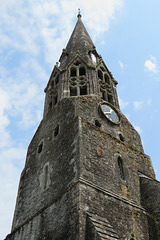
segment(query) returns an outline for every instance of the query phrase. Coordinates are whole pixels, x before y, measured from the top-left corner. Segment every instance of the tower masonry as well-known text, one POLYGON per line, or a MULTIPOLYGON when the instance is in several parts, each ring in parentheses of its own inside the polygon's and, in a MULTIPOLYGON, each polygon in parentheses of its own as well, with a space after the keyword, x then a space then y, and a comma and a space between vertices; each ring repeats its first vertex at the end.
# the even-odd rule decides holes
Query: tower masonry
POLYGON ((11 233, 7 235, 6 240, 118 240, 160 240, 160 183, 156 180, 150 157, 144 153, 140 137, 138 133, 120 110, 116 89, 117 83, 98 52, 84 26, 79 12, 76 25, 65 49, 63 49, 58 63, 54 67, 44 93, 46 93, 43 118, 28 148, 25 166, 21 175, 11 233))

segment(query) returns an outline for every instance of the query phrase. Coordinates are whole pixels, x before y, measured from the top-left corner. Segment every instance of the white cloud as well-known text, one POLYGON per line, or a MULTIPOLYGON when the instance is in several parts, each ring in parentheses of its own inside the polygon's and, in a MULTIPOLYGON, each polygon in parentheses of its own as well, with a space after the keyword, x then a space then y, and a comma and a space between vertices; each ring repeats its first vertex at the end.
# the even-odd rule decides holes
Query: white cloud
POLYGON ((124 99, 118 98, 119 100, 120 107, 122 110, 128 106, 129 104, 129 102, 127 101, 122 100, 124 99))
POLYGON ((119 64, 122 71, 127 67, 126 63, 125 65, 121 60, 119 60, 119 64))
POLYGON ((133 103, 135 111, 136 110, 140 110, 142 108, 143 104, 143 102, 141 101, 134 101, 133 103))
POLYGON ((0 148, 3 147, 10 145, 11 141, 9 133, 6 129, 9 124, 10 120, 9 122, 9 117, 7 115, 6 110, 10 109, 10 103, 9 96, 7 92, 0 88, 0 136, 3 136, 0 139, 0 148))
POLYGON ((150 97, 147 102, 148 105, 151 105, 152 101, 152 99, 150 97))
POLYGON ((122 70, 123 70, 124 66, 124 65, 119 59, 119 64, 122 70))
POLYGON ((146 60, 144 64, 145 68, 145 70, 153 73, 157 73, 158 71, 157 59, 155 57, 151 56, 150 55, 150 59, 146 60))
POLYGON ((0 204, 0 214, 1 218, 0 231, 0 239, 4 239, 5 235, 6 235, 10 232, 9 225, 12 225, 11 224, 13 216, 13 212, 15 205, 16 195, 18 184, 21 169, 24 164, 24 157, 26 153, 26 150, 19 146, 20 147, 14 148, 13 147, 4 149, 0 152, 0 166, 1 164, 0 173, 0 189, 1 193, 0 204))
POLYGON ((56 61, 59 56, 59 51, 64 48, 67 42, 73 26, 73 18, 75 19, 78 7, 82 8, 82 15, 86 24, 85 25, 91 30, 89 31, 94 38, 107 31, 111 22, 115 17, 115 13, 121 9, 123 4, 123 0, 103 0, 99 1, 95 0, 88 0, 87 2, 84 0, 78 1, 80 0, 53 0, 55 1, 48 0, 39 2, 38 0, 32 1, 31 0, 26 3, 22 3, 20 0, 14 1, 5 0, 5 4, 1 4, 0 11, 1 9, 0 24, 0 35, 1 41, 0 46, 6 48, 8 47, 16 49, 19 51, 29 53, 35 56, 44 51, 46 55, 46 61, 52 64, 56 61))

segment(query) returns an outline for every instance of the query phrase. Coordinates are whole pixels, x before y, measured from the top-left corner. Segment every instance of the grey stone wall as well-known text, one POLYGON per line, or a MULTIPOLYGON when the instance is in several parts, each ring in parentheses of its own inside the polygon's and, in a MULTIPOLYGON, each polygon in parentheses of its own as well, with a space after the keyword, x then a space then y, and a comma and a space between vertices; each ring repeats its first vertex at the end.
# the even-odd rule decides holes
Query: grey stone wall
POLYGON ((149 212, 148 221, 150 225, 149 229, 150 237, 151 240, 159 240, 160 238, 160 182, 156 181, 155 180, 143 177, 140 177, 141 189, 141 200, 142 204, 147 211, 149 212))
POLYGON ((72 239, 79 240, 79 227, 78 229, 79 223, 79 217, 78 213, 79 205, 79 201, 77 200, 79 195, 79 190, 78 185, 74 185, 69 191, 67 191, 56 200, 52 202, 49 206, 46 206, 29 219, 20 227, 14 230, 11 234, 6 237, 6 240, 63 240, 72 239))
POLYGON ((67 99, 63 101, 63 105, 59 104, 55 107, 41 123, 35 135, 32 140, 28 150, 26 164, 21 176, 19 189, 16 207, 13 224, 13 230, 25 222, 29 218, 48 205, 60 197, 72 183, 78 178, 79 172, 79 161, 78 163, 79 155, 78 120, 74 113, 75 111, 74 101, 67 99), (38 153, 38 147, 43 141, 43 145, 41 153, 38 153), (54 136, 57 125, 59 125, 59 132, 57 136, 54 136), (48 165, 48 176, 44 176, 45 174, 44 168, 48 165), (47 181, 45 189, 44 188, 44 181, 47 181))
POLYGON ((108 220, 115 230, 121 239, 129 239, 132 231, 138 240, 148 239, 148 224, 146 215, 146 211, 142 208, 140 201, 140 185, 138 171, 140 171, 151 177, 154 177, 154 173, 151 163, 150 158, 144 154, 141 142, 139 135, 124 116, 121 112, 121 123, 118 125, 114 125, 102 116, 98 109, 98 105, 102 101, 95 96, 78 97, 66 98, 55 105, 42 121, 29 146, 26 161, 25 167, 22 173, 19 188, 11 235, 6 238, 8 240, 32 239, 37 240, 45 239, 62 240, 85 240, 87 228, 86 227, 87 212, 97 215, 108 220), (122 157, 125 177, 125 181, 121 179, 117 160, 118 156, 122 157), (95 120, 98 120, 101 126, 95 125, 95 120), (120 133, 123 135, 124 139, 120 140, 120 133))

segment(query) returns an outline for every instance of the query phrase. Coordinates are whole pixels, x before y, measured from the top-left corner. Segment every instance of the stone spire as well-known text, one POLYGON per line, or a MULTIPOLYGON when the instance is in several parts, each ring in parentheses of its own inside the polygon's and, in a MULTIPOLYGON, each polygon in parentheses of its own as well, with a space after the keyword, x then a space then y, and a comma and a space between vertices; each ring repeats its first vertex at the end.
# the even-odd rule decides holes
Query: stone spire
POLYGON ((82 21, 80 12, 79 10, 78 16, 77 14, 78 19, 75 27, 69 40, 65 50, 66 54, 68 55, 67 62, 68 63, 72 60, 77 53, 79 53, 81 57, 85 60, 87 64, 89 64, 91 60, 89 55, 89 51, 90 52, 94 50, 95 52, 95 47, 84 25, 82 21))
POLYGON ((117 83, 114 79, 112 75, 109 71, 102 58, 97 52, 95 47, 81 19, 80 9, 77 15, 78 19, 67 45, 65 49, 63 49, 59 61, 60 65, 56 64, 54 68, 46 88, 45 90, 46 96, 44 111, 44 116, 46 116, 51 109, 64 98, 73 97, 84 95, 95 95, 102 101, 107 101, 115 107, 119 109, 118 96, 117 98, 116 85, 117 83))

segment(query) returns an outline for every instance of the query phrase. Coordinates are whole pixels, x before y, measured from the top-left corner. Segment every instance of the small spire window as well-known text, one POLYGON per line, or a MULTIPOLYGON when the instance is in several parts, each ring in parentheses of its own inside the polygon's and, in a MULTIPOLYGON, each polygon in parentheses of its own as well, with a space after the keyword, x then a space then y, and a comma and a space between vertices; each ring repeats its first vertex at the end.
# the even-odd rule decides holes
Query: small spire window
POLYGON ((91 58, 93 62, 94 63, 98 62, 97 61, 95 54, 91 53, 91 58))

